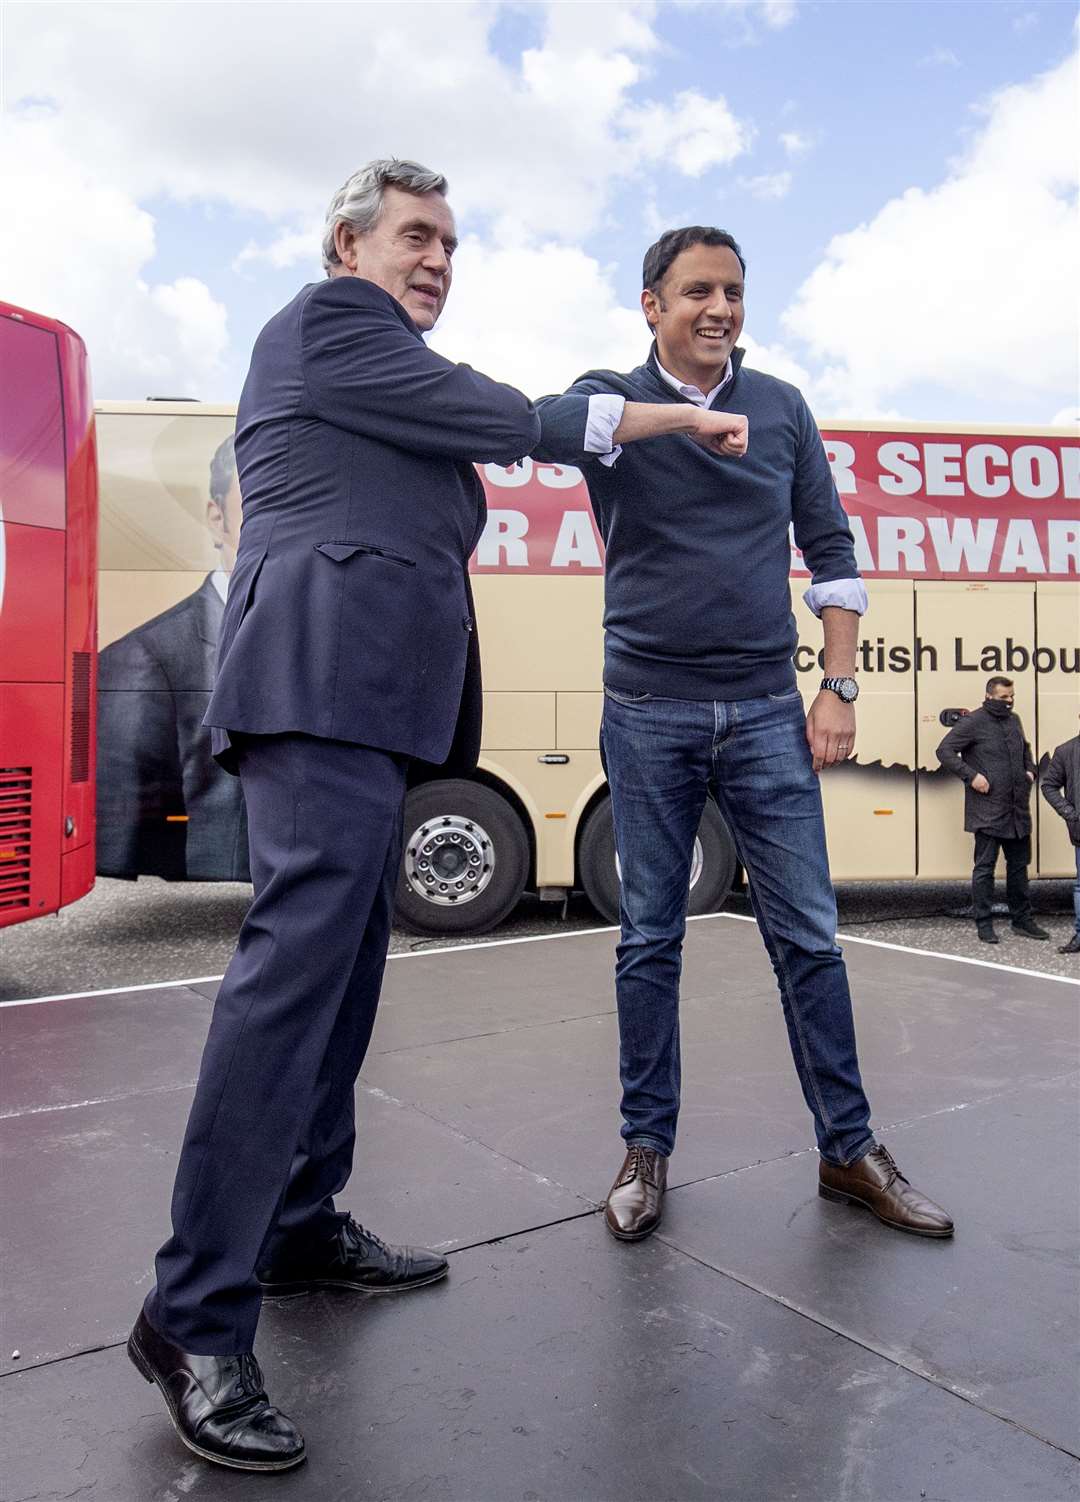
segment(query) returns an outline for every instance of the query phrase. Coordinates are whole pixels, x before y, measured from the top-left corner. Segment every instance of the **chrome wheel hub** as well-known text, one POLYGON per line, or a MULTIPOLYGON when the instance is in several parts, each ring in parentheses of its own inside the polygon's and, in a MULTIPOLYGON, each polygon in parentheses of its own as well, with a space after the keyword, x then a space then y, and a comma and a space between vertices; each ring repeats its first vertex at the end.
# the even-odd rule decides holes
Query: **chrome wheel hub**
POLYGON ((406 841, 404 856, 405 875, 411 889, 426 901, 439 906, 461 905, 478 897, 491 882, 495 864, 494 846, 485 829, 474 820, 458 815, 443 815, 428 820, 416 829, 406 841))

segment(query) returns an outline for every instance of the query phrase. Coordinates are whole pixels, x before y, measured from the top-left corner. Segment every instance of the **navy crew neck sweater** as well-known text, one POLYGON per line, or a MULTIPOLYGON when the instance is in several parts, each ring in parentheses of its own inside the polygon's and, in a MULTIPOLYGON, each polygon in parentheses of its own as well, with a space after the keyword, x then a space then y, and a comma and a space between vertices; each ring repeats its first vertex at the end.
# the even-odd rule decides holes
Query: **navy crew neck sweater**
POLYGON ((734 375, 709 408, 743 413, 749 420, 749 452, 741 459, 712 455, 683 433, 626 444, 614 465, 606 466, 584 449, 589 397, 606 392, 647 404, 686 402, 659 374, 654 346, 647 363, 625 374, 599 369, 579 377, 564 395, 540 399, 541 440, 533 458, 582 467, 606 552, 604 682, 615 689, 681 699, 732 700, 792 692, 797 684, 792 660, 797 641, 789 584, 789 526, 816 583, 858 577, 852 538, 816 424, 801 393, 788 383, 744 367, 742 349, 732 355, 734 375))

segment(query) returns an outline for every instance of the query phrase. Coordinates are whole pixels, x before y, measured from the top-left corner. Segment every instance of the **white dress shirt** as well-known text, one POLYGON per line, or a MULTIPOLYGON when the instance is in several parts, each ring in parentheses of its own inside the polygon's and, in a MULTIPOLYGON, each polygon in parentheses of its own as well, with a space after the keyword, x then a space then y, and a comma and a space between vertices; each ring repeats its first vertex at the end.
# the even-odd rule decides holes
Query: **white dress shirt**
MULTIPOLYGON (((609 466, 615 463, 622 451, 621 445, 613 444, 613 436, 623 418, 625 398, 615 394, 595 394, 590 397, 584 445, 585 451, 596 455, 601 463, 609 466)), ((803 599, 814 615, 820 617, 823 608, 830 606, 851 610, 861 615, 868 609, 868 599, 863 581, 858 577, 812 584, 803 592, 803 599)), ((699 407, 707 408, 734 376, 730 357, 720 381, 706 394, 697 387, 681 381, 669 372, 657 361, 657 369, 665 382, 681 395, 699 407)))

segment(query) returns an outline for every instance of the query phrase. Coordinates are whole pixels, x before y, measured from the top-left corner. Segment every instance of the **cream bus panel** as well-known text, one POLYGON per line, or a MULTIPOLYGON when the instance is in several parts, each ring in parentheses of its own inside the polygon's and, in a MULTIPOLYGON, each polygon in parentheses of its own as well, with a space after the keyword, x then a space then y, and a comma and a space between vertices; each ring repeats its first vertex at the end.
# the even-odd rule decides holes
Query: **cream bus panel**
POLYGON ((206 576, 206 572, 145 571, 141 570, 127 571, 104 570, 99 575, 98 622, 98 648, 102 650, 120 637, 167 610, 200 588, 206 576))
POLYGON ((498 692, 484 692, 483 750, 545 748, 555 746, 555 711, 556 699, 554 694, 498 692))
MULTIPOLYGON (((857 744, 854 762, 822 774, 822 786, 832 874, 835 880, 913 876, 916 872, 913 585, 907 580, 874 581, 869 587, 870 607, 863 619, 857 658, 860 693, 857 708, 857 744)), ((800 644, 796 659, 804 702, 809 707, 821 681, 822 625, 802 601, 800 582, 793 579, 793 603, 800 644)))
MULTIPOLYGON (((1036 595, 1036 610, 1039 654, 1038 691, 1038 759, 1041 767, 1056 747, 1080 732, 1080 589, 1080 583, 1039 582, 1036 595)), ((1038 874, 1045 876, 1067 876, 1075 873, 1075 857, 1065 824, 1039 794, 1037 800, 1038 822, 1038 874)))
MULTIPOLYGON (((212 460, 234 429, 232 415, 205 414, 196 407, 177 410, 174 404, 163 404, 165 409, 128 413, 98 410, 96 419, 102 460, 100 475, 100 566, 102 570, 201 571, 202 577, 220 563, 208 521, 212 460)), ((231 444, 228 462, 232 467, 231 444)))
POLYGON ((481 641, 485 689, 501 691, 596 691, 602 682, 602 579, 597 576, 583 577, 474 575, 472 580, 481 641))
POLYGON ((574 861, 576 837, 582 813, 592 795, 604 783, 599 755, 596 750, 571 756, 566 764, 541 764, 535 751, 484 752, 480 762, 481 769, 496 777, 514 792, 521 801, 532 823, 537 857, 536 885, 540 887, 549 886, 571 887, 574 881, 574 861))
POLYGON ((967 584, 936 582, 916 587, 917 633, 921 647, 918 677, 918 874, 922 877, 962 877, 971 873, 973 841, 963 828, 964 787, 960 780, 939 767, 935 750, 949 728, 939 718, 946 709, 975 709, 983 702, 986 679, 998 673, 1015 681, 1017 711, 1029 740, 1035 741, 1035 675, 1030 663, 1035 640, 1035 589, 1033 584, 980 582, 967 584))
POLYGON ((561 750, 595 750, 598 746, 603 707, 603 691, 591 693, 559 693, 557 701, 557 747, 561 750))

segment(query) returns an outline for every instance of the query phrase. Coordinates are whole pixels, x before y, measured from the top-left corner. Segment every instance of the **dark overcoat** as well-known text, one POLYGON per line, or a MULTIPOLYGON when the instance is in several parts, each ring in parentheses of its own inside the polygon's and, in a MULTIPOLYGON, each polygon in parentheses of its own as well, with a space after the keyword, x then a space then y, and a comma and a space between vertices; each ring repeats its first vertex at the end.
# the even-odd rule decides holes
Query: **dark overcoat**
POLYGON ((1020 720, 1015 712, 1004 718, 991 716, 983 706, 959 720, 937 746, 937 755, 941 765, 955 774, 965 783, 964 827, 967 832, 995 835, 1001 838, 1022 838, 1031 834, 1030 800, 1035 763, 1020 720), (979 794, 970 785, 980 772, 990 784, 989 793, 979 794))
POLYGON ((525 395, 431 351, 400 303, 370 281, 344 275, 307 286, 260 332, 239 406, 235 447, 244 510, 239 549, 223 620, 217 680, 206 716, 218 760, 233 771, 229 732, 270 734, 289 731, 357 743, 439 764, 453 752, 456 766, 474 766, 479 749, 481 706, 479 655, 467 563, 485 522, 484 494, 474 463, 510 464, 536 447, 540 421, 525 395))
POLYGON ((1073 845, 1080 846, 1080 734, 1057 747, 1045 766, 1039 780, 1043 796, 1058 815, 1064 819, 1073 845))

